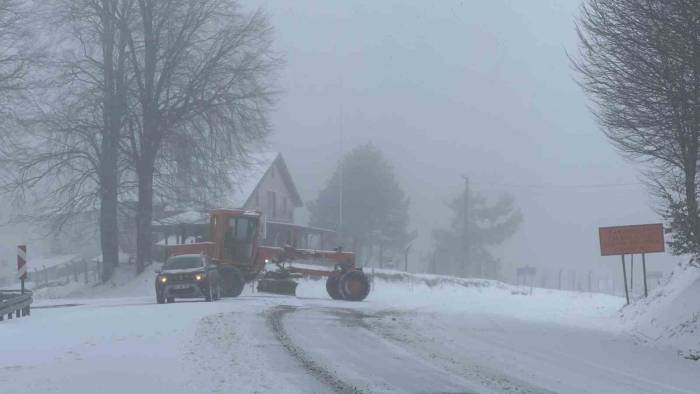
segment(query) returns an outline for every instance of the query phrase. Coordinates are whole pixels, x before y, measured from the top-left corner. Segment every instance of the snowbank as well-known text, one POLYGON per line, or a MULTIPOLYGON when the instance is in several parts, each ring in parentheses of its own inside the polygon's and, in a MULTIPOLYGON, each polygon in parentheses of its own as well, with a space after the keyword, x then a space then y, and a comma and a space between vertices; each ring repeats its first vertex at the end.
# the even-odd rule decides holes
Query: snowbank
POLYGON ((622 318, 627 329, 644 342, 663 344, 672 346, 680 352, 684 357, 695 358, 700 357, 700 268, 693 267, 688 264, 680 264, 663 280, 661 285, 652 291, 647 299, 641 299, 622 309, 622 318))
MULTIPOLYGON (((387 270, 375 270, 373 276, 371 271, 366 272, 372 276, 372 289, 366 301, 362 303, 365 307, 375 309, 398 309, 419 313, 444 313, 452 315, 496 315, 531 321, 549 322, 562 325, 618 332, 621 328, 618 312, 624 302, 623 298, 607 295, 534 288, 531 295, 528 289, 503 283, 495 280, 460 278, 438 275, 416 274, 387 270)), ((325 288, 325 280, 306 279, 301 282, 297 289, 297 296, 303 298, 328 298, 325 288)))
POLYGON ((153 283, 155 275, 152 267, 146 267, 145 271, 139 275, 136 274, 134 265, 119 265, 116 269, 112 279, 106 283, 91 283, 85 284, 80 277, 78 282, 71 281, 61 286, 55 286, 42 288, 34 291, 34 300, 61 299, 100 298, 153 296, 153 283))

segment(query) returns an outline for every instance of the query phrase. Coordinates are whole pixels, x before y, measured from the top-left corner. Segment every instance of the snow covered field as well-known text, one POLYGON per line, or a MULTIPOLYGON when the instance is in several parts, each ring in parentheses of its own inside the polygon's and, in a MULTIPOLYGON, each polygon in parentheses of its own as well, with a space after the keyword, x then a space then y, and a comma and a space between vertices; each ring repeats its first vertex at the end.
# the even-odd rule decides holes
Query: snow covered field
MULTIPOLYGON (((151 288, 152 272, 116 285, 71 290, 35 301, 32 317, 0 323, 0 393, 106 393, 315 392, 428 392, 697 393, 700 386, 700 363, 680 357, 675 345, 689 345, 697 335, 683 335, 683 342, 642 340, 642 328, 664 327, 645 323, 649 308, 667 309, 654 303, 652 307, 631 306, 620 313, 624 300, 613 296, 534 289, 533 295, 525 295, 517 288, 494 281, 446 279, 419 274, 397 280, 390 275, 377 275, 371 295, 364 303, 329 301, 322 281, 305 281, 299 285, 298 298, 252 293, 250 286, 241 298, 212 302, 186 301, 157 306, 151 288)), ((649 302, 683 296, 698 281, 679 272, 672 296, 654 296, 649 302)))

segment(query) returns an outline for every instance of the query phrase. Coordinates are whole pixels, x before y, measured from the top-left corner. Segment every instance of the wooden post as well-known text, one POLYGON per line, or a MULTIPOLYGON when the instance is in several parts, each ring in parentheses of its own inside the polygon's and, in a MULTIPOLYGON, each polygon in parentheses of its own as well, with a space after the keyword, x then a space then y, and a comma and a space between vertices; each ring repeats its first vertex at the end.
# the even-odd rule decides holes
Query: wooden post
POLYGON ((559 290, 562 290, 562 270, 560 267, 558 278, 558 284, 559 290))
POLYGON ((626 273, 625 254, 621 255, 622 260, 623 276, 625 288, 625 292, 627 305, 629 305, 629 298, 628 287, 626 273))
POLYGON ((631 257, 630 277, 630 291, 633 292, 633 283, 634 265, 634 254, 632 254, 631 257))
POLYGON ((645 298, 648 297, 647 278, 645 260, 645 255, 646 254, 642 253, 642 262, 643 272, 644 288, 644 292, 645 298))

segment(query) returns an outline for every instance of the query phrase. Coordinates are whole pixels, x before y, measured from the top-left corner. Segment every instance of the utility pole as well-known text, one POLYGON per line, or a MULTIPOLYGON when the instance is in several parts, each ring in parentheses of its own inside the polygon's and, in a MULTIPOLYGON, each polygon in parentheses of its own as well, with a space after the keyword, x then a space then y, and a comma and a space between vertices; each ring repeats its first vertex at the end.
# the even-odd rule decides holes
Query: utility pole
POLYGON ((339 147, 340 151, 339 160, 339 168, 338 166, 339 174, 339 195, 338 218, 338 225, 337 232, 338 236, 339 246, 342 246, 343 242, 343 186, 344 160, 343 153, 344 155, 343 114, 343 108, 341 102, 339 117, 339 147))
MULTIPOLYGON (((470 257, 471 253, 469 234, 469 217, 470 211, 469 206, 470 200, 469 202, 470 194, 469 179, 466 175, 461 175, 465 182, 465 188, 463 202, 464 205, 463 210, 464 210, 463 221, 464 232, 463 236, 464 258, 465 263, 463 264, 462 271, 463 276, 466 276, 467 268, 472 263, 470 257)), ((479 267, 478 273, 481 277, 481 267, 479 267)))

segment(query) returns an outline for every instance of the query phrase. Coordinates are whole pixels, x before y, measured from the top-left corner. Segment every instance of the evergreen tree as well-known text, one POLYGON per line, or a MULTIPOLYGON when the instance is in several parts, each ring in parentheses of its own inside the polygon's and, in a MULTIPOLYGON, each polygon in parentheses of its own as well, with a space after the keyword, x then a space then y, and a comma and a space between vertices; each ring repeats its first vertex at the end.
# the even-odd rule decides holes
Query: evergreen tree
POLYGON ((416 235, 408 232, 409 218, 408 210, 409 200, 396 180, 392 166, 387 162, 378 148, 369 143, 355 148, 344 157, 328 183, 320 192, 316 200, 307 204, 310 212, 310 225, 340 230, 341 244, 365 256, 365 260, 371 255, 376 253, 380 266, 383 264, 386 253, 398 252, 416 235), (343 190, 342 203, 342 227, 338 228, 339 216, 340 192, 341 177, 343 190))
POLYGON ((433 238, 435 246, 435 254, 429 270, 433 273, 490 278, 498 278, 500 274, 500 261, 494 258, 489 249, 504 242, 516 232, 522 221, 522 213, 514 206, 514 199, 509 195, 504 195, 495 201, 490 201, 478 193, 469 193, 468 219, 465 221, 465 191, 459 196, 449 203, 453 216, 450 229, 441 229, 433 231, 433 238), (465 223, 467 228, 465 232, 465 223))

